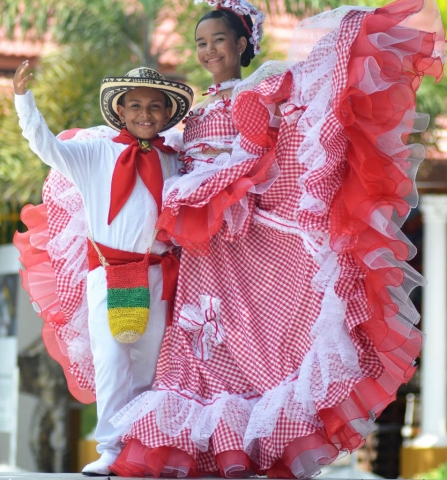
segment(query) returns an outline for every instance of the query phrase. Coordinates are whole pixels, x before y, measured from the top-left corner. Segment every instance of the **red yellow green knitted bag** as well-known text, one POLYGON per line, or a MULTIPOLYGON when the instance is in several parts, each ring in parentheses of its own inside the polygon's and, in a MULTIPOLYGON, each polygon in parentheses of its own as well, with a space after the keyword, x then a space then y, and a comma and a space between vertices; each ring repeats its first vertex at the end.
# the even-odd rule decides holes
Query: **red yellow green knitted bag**
POLYGON ((147 253, 142 262, 135 262, 119 265, 105 265, 107 285, 107 298, 108 318, 109 326, 113 336, 119 341, 123 343, 132 343, 138 340, 142 336, 146 329, 149 317, 150 309, 150 294, 148 276, 149 256, 147 253))
POLYGON ((117 341, 124 343, 133 343, 140 339, 146 329, 149 320, 150 308, 150 295, 148 275, 150 248, 147 252, 142 261, 116 265, 110 265, 100 251, 98 246, 89 234, 90 240, 97 253, 100 261, 106 271, 108 323, 112 334, 117 341))

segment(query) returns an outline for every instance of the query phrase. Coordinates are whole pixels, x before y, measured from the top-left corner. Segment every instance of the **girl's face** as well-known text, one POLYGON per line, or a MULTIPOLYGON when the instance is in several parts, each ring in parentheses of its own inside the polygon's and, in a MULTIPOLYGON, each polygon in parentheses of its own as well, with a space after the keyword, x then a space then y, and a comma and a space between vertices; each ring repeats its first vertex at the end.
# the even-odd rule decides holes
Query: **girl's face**
POLYGON ((248 40, 244 37, 237 39, 234 31, 230 29, 222 19, 208 19, 199 23, 196 30, 196 40, 198 60, 203 67, 211 73, 215 84, 234 78, 241 78, 240 54, 245 50, 248 40))

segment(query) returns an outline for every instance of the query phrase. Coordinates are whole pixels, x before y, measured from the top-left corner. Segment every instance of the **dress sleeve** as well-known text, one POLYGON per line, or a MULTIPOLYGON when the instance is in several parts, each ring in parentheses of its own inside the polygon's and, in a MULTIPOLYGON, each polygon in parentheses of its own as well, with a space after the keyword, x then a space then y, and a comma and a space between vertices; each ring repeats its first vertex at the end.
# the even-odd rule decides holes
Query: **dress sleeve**
POLYGON ((271 120, 273 116, 269 107, 277 104, 281 104, 289 96, 293 81, 291 72, 288 70, 281 74, 272 75, 251 90, 242 92, 236 97, 232 112, 233 119, 236 127, 240 133, 241 140, 241 145, 248 150, 254 150, 257 148, 259 152, 271 150, 276 144, 278 129, 273 126, 271 120))

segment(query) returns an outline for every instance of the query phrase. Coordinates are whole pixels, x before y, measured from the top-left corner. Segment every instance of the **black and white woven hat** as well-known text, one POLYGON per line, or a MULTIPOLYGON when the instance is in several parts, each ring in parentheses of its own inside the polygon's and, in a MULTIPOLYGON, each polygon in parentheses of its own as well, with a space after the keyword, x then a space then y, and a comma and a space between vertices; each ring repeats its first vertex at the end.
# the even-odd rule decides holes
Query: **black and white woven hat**
POLYGON ((171 118, 167 125, 163 127, 162 131, 171 128, 183 119, 189 111, 193 100, 193 92, 191 88, 183 83, 167 80, 160 74, 154 70, 146 67, 140 67, 130 71, 123 77, 105 77, 102 81, 100 89, 100 106, 103 117, 109 126, 120 131, 124 126, 120 120, 117 109, 117 103, 119 98, 128 91, 141 87, 147 87, 156 89, 161 91, 167 95, 171 101, 172 107, 171 118))

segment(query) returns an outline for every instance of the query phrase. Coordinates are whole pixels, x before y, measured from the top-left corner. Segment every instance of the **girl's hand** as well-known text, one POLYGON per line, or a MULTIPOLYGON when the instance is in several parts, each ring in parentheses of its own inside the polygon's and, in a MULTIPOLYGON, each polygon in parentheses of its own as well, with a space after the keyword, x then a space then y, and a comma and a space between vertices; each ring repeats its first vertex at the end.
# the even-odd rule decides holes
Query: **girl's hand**
POLYGON ((22 95, 26 93, 26 85, 28 81, 32 78, 33 74, 32 73, 26 74, 29 67, 29 61, 25 60, 17 69, 15 73, 13 81, 14 89, 15 94, 22 95))

